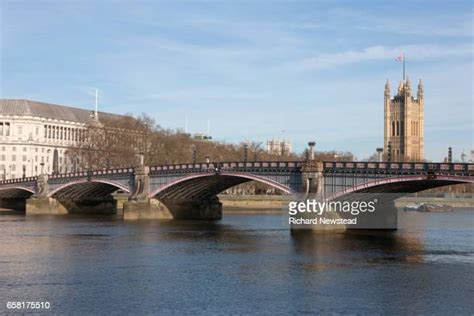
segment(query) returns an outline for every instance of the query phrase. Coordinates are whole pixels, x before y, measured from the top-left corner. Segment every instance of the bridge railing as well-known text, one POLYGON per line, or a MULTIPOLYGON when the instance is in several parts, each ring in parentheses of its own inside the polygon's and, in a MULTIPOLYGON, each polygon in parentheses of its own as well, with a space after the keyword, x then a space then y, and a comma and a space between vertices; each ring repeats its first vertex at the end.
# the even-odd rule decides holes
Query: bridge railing
MULTIPOLYGON (((134 168, 118 168, 116 169, 107 169, 88 171, 72 172, 68 173, 52 174, 48 175, 49 180, 50 179, 75 178, 80 177, 94 176, 103 175, 110 175, 130 173, 134 173, 134 168)), ((35 177, 26 177, 3 180, 0 180, 0 184, 21 183, 32 181, 36 181, 38 177, 34 176, 35 177)))
POLYGON ((174 171, 181 170, 179 171, 194 170, 214 170, 217 168, 223 169, 242 168, 298 168, 302 166, 302 162, 292 161, 286 161, 282 162, 276 161, 261 161, 257 162, 221 162, 199 163, 177 164, 154 166, 150 166, 150 172, 155 173, 165 171, 174 171))
POLYGON ((327 173, 332 171, 337 172, 357 172, 359 171, 378 172, 376 171, 394 173, 422 173, 426 172, 445 173, 474 174, 474 163, 434 163, 412 162, 334 162, 324 161, 324 169, 327 173))
POLYGON ((115 169, 107 169, 88 171, 84 171, 68 173, 54 174, 50 175, 49 178, 52 179, 65 178, 84 177, 88 176, 109 175, 131 173, 135 172, 133 168, 119 168, 115 169))
POLYGON ((18 183, 33 182, 37 180, 37 179, 36 175, 35 177, 26 177, 10 179, 2 180, 1 179, 0 184, 13 184, 18 183))
MULTIPOLYGON (((298 168, 302 166, 302 162, 296 161, 259 161, 257 162, 221 162, 199 163, 172 164, 168 165, 152 166, 150 168, 150 172, 155 173, 163 171, 180 170, 184 171, 189 170, 200 170, 205 171, 214 170, 217 168, 225 169, 238 168, 298 168)), ((69 172, 68 173, 52 174, 48 175, 49 179, 57 179, 72 178, 92 176, 134 173, 134 168, 118 168, 116 169, 106 169, 89 171, 69 172)), ((4 180, 0 180, 0 184, 20 183, 37 180, 37 176, 33 177, 19 178, 4 180)))
MULTIPOLYGON (((411 162, 366 162, 348 161, 344 162, 324 161, 324 172, 372 172, 395 173, 421 173, 430 172, 452 174, 474 175, 474 163, 433 163, 411 162)), ((219 169, 224 170, 228 169, 276 168, 280 168, 295 169, 303 166, 305 162, 299 161, 257 161, 253 162, 223 162, 193 163, 162 165, 150 167, 150 173, 156 173, 170 171, 186 171, 195 170, 207 171, 219 169)), ((116 169, 107 169, 56 174, 49 175, 50 179, 70 178, 79 177, 122 174, 129 173, 134 173, 134 168, 118 168, 116 169)), ((13 179, 1 180, 0 184, 22 183, 37 180, 37 176, 13 179)))

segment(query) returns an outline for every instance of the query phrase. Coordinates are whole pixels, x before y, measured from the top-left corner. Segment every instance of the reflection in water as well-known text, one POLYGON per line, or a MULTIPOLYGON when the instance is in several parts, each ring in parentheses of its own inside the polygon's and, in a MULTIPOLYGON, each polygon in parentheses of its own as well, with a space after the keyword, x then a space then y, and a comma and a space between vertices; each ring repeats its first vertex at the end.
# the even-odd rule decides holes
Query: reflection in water
POLYGON ((423 261, 423 244, 421 239, 411 236, 398 234, 393 231, 385 231, 353 230, 344 232, 334 233, 321 231, 316 233, 305 231, 297 231, 292 234, 292 239, 295 253, 300 253, 324 260, 341 261, 340 264, 346 263, 348 259, 363 261, 367 263, 373 263, 389 261, 398 262, 409 262, 414 263, 423 261))
MULTIPOLYGON (((449 312, 468 313, 473 310, 472 289, 474 285, 474 253, 473 212, 460 210, 453 213, 428 214, 400 213, 401 228, 395 232, 379 233, 364 231, 353 231, 342 233, 290 233, 282 215, 224 215, 223 221, 148 221, 124 222, 114 217, 73 216, 57 217, 26 217, 16 214, 0 215, 0 298, 12 300, 49 300, 55 313, 78 314, 101 313, 144 313, 152 311, 159 313, 264 313, 268 314, 309 313, 445 313, 449 312)), ((6 307, 1 301, 0 312, 6 307)))

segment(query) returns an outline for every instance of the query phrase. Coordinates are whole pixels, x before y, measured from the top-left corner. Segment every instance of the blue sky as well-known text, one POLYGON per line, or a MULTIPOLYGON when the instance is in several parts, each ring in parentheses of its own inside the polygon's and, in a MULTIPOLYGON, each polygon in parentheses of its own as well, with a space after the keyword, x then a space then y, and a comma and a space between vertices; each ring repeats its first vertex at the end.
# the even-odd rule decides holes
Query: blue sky
POLYGON ((184 128, 186 115, 190 132, 206 132, 208 119, 215 139, 238 142, 248 137, 259 142, 272 137, 289 137, 297 150, 302 150, 308 140, 317 140, 319 150, 349 150, 362 160, 383 144, 383 90, 386 78, 390 79, 394 91, 401 76, 401 64, 394 60, 403 50, 407 57, 407 72, 415 89, 419 78, 423 79, 425 90, 425 156, 431 160, 441 160, 446 154, 448 146, 452 146, 456 157, 473 148, 473 5, 470 1, 375 1, 75 1, 1 1, 1 71, 0 94, 2 98, 23 98, 93 109, 93 88, 99 88, 100 110, 121 113, 148 113, 165 128, 184 128))

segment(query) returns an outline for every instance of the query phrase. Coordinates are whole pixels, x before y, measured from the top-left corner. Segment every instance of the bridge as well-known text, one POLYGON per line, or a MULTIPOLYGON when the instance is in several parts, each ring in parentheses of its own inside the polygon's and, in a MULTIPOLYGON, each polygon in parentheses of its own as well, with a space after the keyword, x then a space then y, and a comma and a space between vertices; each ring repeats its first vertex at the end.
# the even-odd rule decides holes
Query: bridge
POLYGON ((112 194, 118 191, 128 195, 128 200, 124 205, 124 219, 177 218, 219 219, 222 215, 222 206, 218 199, 217 195, 229 188, 248 181, 255 181, 269 185, 288 195, 299 194, 320 194, 335 200, 353 193, 368 193, 375 194, 390 193, 405 194, 447 185, 465 183, 474 183, 474 164, 462 163, 413 163, 391 162, 320 162, 309 159, 305 161, 231 162, 214 162, 151 166, 142 165, 135 168, 128 168, 59 174, 52 175, 42 174, 37 177, 23 178, 0 181, 0 207, 25 209, 27 215, 40 214, 62 214, 78 212, 116 212, 117 206, 112 194))

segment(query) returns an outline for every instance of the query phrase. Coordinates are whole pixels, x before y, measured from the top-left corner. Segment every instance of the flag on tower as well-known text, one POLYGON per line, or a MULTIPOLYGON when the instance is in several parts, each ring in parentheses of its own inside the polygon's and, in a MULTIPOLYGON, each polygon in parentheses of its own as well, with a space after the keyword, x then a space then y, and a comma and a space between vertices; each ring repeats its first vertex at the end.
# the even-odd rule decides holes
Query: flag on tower
POLYGON ((400 61, 403 62, 403 80, 405 80, 405 56, 403 52, 400 55, 395 58, 396 61, 400 61))

